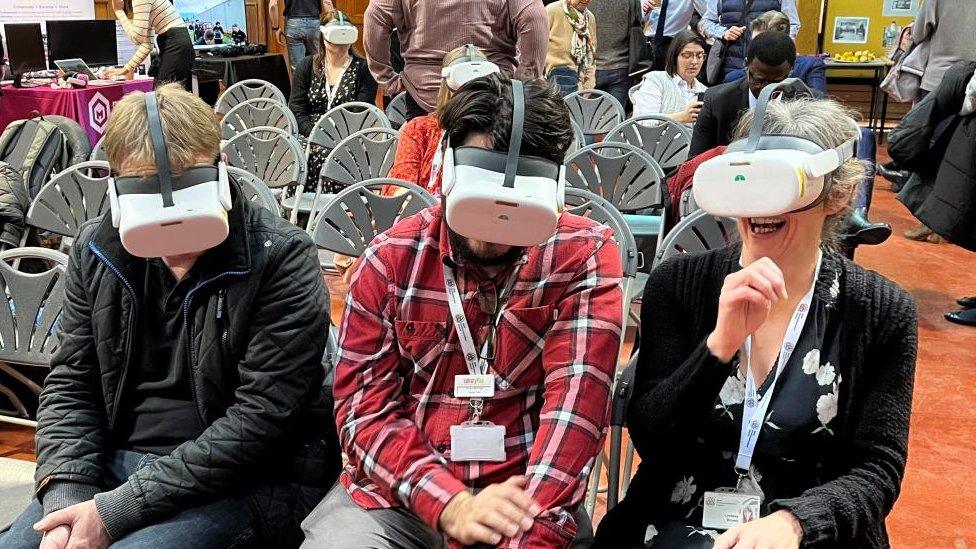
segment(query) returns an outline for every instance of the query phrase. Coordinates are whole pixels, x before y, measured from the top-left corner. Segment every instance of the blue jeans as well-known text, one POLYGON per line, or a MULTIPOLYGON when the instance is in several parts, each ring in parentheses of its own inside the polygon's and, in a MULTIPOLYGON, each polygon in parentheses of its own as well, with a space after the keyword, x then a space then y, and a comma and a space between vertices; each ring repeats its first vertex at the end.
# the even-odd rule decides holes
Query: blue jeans
POLYGON ((866 212, 870 207, 875 173, 876 155, 877 144, 873 132, 866 128, 862 128, 857 150, 856 153, 856 158, 865 161, 867 170, 865 177, 856 189, 853 206, 856 210, 863 208, 866 212))
MULTIPOLYGON (((229 498, 183 511, 163 521, 152 524, 131 533, 109 546, 115 549, 174 548, 183 549, 238 548, 252 542, 256 536, 249 507, 242 499, 229 498)), ((15 521, 7 532, 0 535, 0 546, 4 549, 37 549, 41 541, 41 537, 31 526, 45 516, 41 503, 35 499, 15 521)), ((160 456, 127 451, 115 451, 108 454, 108 469, 117 482, 121 483, 138 470, 151 464, 160 456)))
POLYGON ((290 65, 293 70, 304 57, 314 55, 318 48, 318 34, 320 30, 320 23, 318 18, 306 17, 299 17, 295 18, 287 18, 285 24, 286 46, 290 65))
POLYGON ((625 112, 629 112, 628 103, 629 99, 628 94, 630 88, 633 84, 633 79, 629 75, 629 71, 626 67, 621 69, 596 70, 596 89, 606 92, 615 98, 625 110, 625 112))
POLYGON ((559 67, 551 70, 547 77, 549 82, 557 86, 561 97, 565 97, 570 94, 578 91, 579 83, 579 75, 577 71, 570 67, 559 67))

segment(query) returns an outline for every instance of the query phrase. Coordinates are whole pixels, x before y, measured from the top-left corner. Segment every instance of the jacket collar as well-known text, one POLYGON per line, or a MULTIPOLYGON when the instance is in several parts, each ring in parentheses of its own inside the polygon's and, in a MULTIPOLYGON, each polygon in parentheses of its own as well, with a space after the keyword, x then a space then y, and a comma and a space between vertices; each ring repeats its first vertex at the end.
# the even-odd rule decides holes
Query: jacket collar
MULTIPOLYGON (((251 264, 251 252, 248 245, 247 227, 245 209, 249 207, 238 184, 234 181, 231 185, 231 194, 233 207, 228 213, 229 235, 221 244, 204 252, 198 262, 208 273, 212 270, 216 273, 229 271, 249 271, 251 264)), ((141 279, 138 275, 144 271, 145 259, 134 256, 126 251, 121 241, 118 229, 113 226, 110 214, 105 214, 92 236, 91 243, 131 281, 141 279)))

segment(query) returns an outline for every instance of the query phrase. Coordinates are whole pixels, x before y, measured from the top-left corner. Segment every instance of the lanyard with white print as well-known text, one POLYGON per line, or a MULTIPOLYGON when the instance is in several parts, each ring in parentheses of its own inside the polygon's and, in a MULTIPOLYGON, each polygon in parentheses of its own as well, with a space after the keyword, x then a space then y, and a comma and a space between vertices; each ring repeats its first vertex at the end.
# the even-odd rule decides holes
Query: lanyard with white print
POLYGON ((751 368, 751 349, 752 335, 748 336, 745 341, 745 353, 747 358, 745 398, 743 402, 743 412, 739 448, 735 464, 735 469, 741 481, 749 472, 760 431, 765 420, 766 414, 772 399, 775 387, 780 375, 788 362, 798 342, 808 315, 822 262, 822 253, 820 251, 810 288, 794 311, 780 351, 773 380, 764 395, 760 398, 757 391, 756 381, 751 368))
MULTIPOLYGON (((473 338, 463 310, 462 299, 456 283, 454 270, 445 263, 443 268, 445 287, 454 325, 469 374, 468 376, 455 376, 455 398, 469 398, 474 422, 478 422, 483 408, 483 399, 494 396, 494 376, 488 373, 489 366, 488 361, 483 354, 492 344, 494 330, 490 330, 489 335, 485 342, 482 353, 477 352, 473 338)), ((493 327, 497 327, 510 292, 516 279, 521 266, 516 266, 498 295, 498 303, 494 317, 490 321, 493 327)))
POLYGON ((445 145, 445 141, 447 133, 446 131, 442 131, 438 141, 437 148, 433 157, 428 182, 427 190, 436 196, 441 193, 434 193, 435 186, 437 179, 440 174, 442 167, 445 145))
POLYGON ((326 93, 328 102, 327 103, 327 110, 330 110, 333 106, 333 102, 338 92, 339 87, 347 70, 351 66, 352 58, 350 57, 344 64, 335 84, 333 85, 329 82, 328 75, 328 69, 326 69, 324 77, 326 93))

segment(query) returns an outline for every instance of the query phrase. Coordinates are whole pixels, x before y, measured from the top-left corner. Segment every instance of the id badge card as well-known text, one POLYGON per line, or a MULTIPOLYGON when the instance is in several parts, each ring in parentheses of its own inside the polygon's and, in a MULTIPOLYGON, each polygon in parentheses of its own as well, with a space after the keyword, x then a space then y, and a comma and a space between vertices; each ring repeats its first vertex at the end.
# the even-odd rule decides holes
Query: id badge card
POLYGON ((703 502, 703 515, 702 526, 709 529, 726 530, 738 525, 760 518, 760 507, 763 499, 759 494, 739 492, 732 488, 720 489, 716 491, 705 492, 703 502))
POLYGON ((487 422, 466 422, 460 425, 450 426, 451 446, 451 460, 456 462, 465 461, 476 461, 499 462, 505 461, 506 457, 505 450, 505 427, 487 422))
POLYGON ((471 374, 466 375, 456 375, 454 385, 454 398, 490 398, 494 396, 495 382, 495 376, 492 374, 483 374, 479 375, 471 374))

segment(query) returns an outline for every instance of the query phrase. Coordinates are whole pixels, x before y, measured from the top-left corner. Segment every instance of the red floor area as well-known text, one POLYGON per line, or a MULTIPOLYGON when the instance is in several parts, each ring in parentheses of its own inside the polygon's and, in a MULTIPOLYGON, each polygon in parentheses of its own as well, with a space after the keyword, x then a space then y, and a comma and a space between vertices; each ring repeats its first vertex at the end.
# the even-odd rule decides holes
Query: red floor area
POLYGON ((886 181, 878 177, 871 217, 892 224, 896 234, 884 245, 859 249, 856 260, 890 278, 914 295, 919 307, 919 350, 910 437, 909 460, 902 493, 888 522, 893 548, 976 548, 976 492, 971 485, 976 467, 976 328, 955 325, 943 320, 942 313, 953 308, 958 297, 976 294, 976 254, 948 244, 919 243, 905 239, 901 232, 918 224, 895 198, 886 181))

